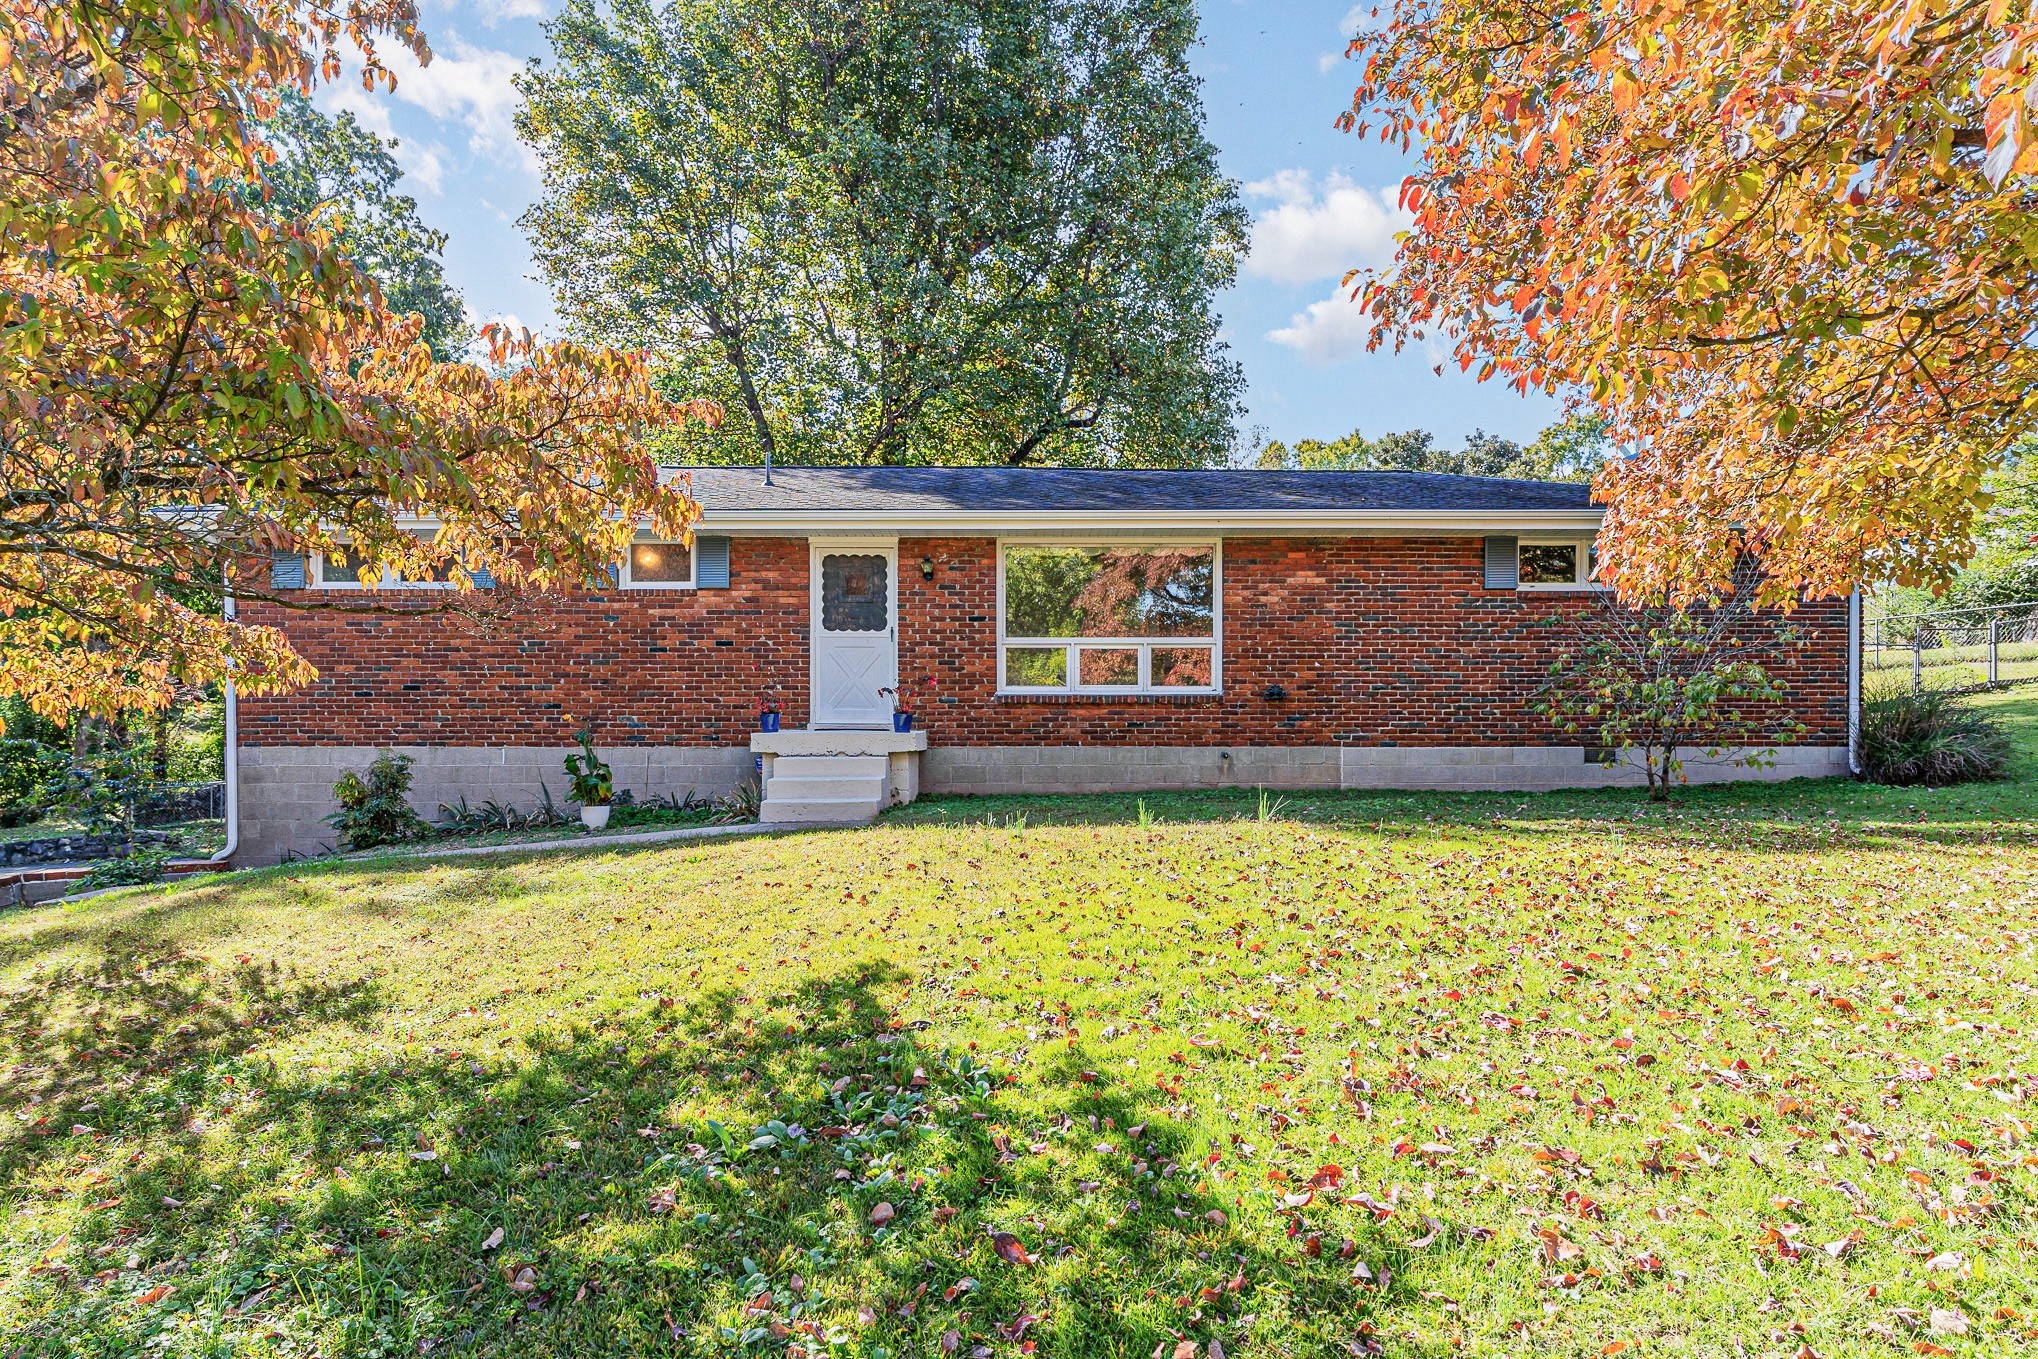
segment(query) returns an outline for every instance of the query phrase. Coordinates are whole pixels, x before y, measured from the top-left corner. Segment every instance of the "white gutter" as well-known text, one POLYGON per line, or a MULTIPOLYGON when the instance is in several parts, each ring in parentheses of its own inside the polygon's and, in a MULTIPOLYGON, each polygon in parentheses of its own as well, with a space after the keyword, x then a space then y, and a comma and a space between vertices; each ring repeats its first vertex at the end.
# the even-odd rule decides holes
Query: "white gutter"
POLYGON ((1863 651, 1863 596, 1858 586, 1849 597, 1848 618, 1848 684, 1847 688, 1848 710, 1848 757, 1850 773, 1859 776, 1864 772, 1860 752, 1862 719, 1863 651))
POLYGON ((1294 511, 1271 510, 1143 511, 1113 510, 940 510, 905 512, 891 510, 706 510, 693 527, 696 532, 753 534, 759 536, 807 536, 816 532, 845 531, 885 532, 906 535, 987 535, 1010 536, 1099 531, 1168 533, 1205 532, 1230 537, 1311 534, 1339 535, 1597 531, 1604 515, 1599 509, 1522 511, 1330 511, 1315 509, 1294 511))
MULTIPOLYGON (((238 849, 240 834, 238 783, 238 743, 237 692, 229 677, 223 684, 224 712, 224 785, 226 836, 224 846, 208 858, 207 862, 220 863, 228 862, 238 849)), ((223 615, 230 624, 236 615, 236 601, 229 587, 224 596, 223 615)))

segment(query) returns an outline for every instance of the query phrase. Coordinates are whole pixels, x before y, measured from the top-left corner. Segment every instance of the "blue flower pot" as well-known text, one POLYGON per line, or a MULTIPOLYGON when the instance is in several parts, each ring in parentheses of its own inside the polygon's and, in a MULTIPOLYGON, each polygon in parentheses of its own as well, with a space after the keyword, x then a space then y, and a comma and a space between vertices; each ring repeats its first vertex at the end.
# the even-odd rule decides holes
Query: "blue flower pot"
POLYGON ((777 712, 765 712, 759 714, 759 731, 766 733, 775 733, 780 731, 781 721, 781 714, 777 712))
POLYGON ((894 731, 898 733, 907 733, 911 731, 913 726, 913 714, 909 712, 894 712, 892 720, 894 731))

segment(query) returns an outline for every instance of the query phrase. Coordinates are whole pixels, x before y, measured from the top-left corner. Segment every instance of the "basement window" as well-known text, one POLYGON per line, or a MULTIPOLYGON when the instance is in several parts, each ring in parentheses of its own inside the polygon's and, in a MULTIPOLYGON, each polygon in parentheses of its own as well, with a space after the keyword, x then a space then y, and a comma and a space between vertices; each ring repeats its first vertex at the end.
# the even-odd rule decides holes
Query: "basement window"
MULTIPOLYGON (((421 589, 451 588, 455 562, 450 559, 437 563, 429 575, 414 578, 402 576, 393 571, 363 578, 364 563, 349 545, 343 544, 334 552, 313 554, 310 563, 312 582, 319 589, 387 589, 398 588, 421 589)), ((405 530, 428 542, 434 535, 434 530, 405 530)))
POLYGON ((1522 538, 1518 548, 1518 588, 1525 590, 1574 590, 1599 588, 1596 580, 1598 567, 1597 554, 1591 538, 1522 538))
POLYGON ((641 535, 631 545, 628 556, 621 566, 619 583, 623 589, 692 589, 696 586, 693 548, 684 541, 641 535))

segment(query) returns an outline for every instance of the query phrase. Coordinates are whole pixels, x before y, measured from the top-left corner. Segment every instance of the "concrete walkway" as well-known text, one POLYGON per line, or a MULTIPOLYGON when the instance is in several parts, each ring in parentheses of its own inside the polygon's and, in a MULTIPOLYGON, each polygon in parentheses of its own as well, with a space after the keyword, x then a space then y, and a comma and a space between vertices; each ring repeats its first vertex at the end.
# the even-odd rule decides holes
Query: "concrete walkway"
POLYGON ((840 823, 801 822, 770 824, 748 823, 720 826, 685 827, 629 833, 597 834, 509 843, 448 848, 416 847, 364 851, 338 856, 343 862, 390 858, 431 859, 513 853, 531 853, 590 850, 609 847, 649 845, 694 840, 738 838, 773 835, 781 833, 844 828, 840 823))
MULTIPOLYGON (((839 823, 746 823, 722 826, 686 827, 627 833, 586 835, 510 843, 442 848, 423 846, 408 848, 386 848, 335 856, 340 863, 396 859, 419 861, 479 856, 584 851, 615 847, 632 847, 699 840, 759 837, 807 831, 846 829, 839 823)), ((35 904, 67 904, 130 888, 124 885, 53 898, 35 904)), ((306 863, 321 863, 329 860, 317 859, 306 863)), ((251 868, 239 872, 262 871, 251 868)))

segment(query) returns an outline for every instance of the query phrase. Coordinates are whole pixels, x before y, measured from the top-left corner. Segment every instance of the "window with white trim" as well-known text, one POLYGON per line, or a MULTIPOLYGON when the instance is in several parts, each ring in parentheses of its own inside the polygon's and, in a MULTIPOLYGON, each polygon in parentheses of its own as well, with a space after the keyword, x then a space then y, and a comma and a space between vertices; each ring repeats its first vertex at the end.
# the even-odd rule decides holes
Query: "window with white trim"
POLYGON ((631 545, 629 553, 621 568, 619 583, 623 589, 693 589, 696 583, 693 547, 686 542, 640 534, 631 545))
POLYGON ((1592 537, 1522 537, 1518 544, 1518 588, 1524 590, 1570 590, 1598 588, 1597 579, 1598 564, 1596 548, 1592 537))
MULTIPOLYGON (((406 588, 411 589, 430 589, 451 588, 455 561, 449 558, 434 565, 430 576, 413 579, 391 570, 385 571, 378 580, 364 580, 362 574, 363 562, 350 545, 342 544, 335 552, 312 554, 310 565, 314 587, 324 589, 406 588)), ((434 537, 436 530, 404 530, 428 542, 434 537)))
POLYGON ((1212 693, 1221 687, 1221 555, 1218 543, 1093 544, 1004 542, 999 546, 999 688, 1013 693, 1212 693))

